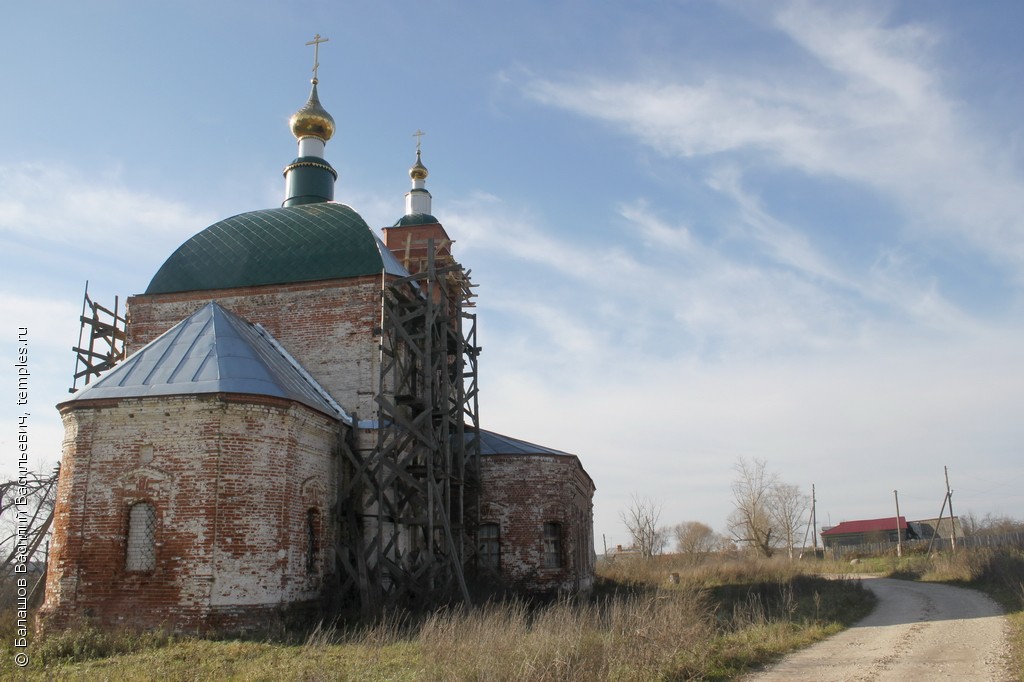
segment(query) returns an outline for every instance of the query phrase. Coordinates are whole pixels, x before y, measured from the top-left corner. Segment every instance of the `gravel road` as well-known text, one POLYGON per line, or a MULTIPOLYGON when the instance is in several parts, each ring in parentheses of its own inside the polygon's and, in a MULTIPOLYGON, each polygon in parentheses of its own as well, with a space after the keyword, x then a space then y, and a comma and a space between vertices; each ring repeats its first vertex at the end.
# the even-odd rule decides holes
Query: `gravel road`
POLYGON ((999 606, 980 592, 943 585, 879 578, 864 578, 864 585, 877 595, 879 602, 873 613, 849 629, 827 640, 789 656, 770 668, 743 678, 745 682, 849 681, 866 682, 954 680, 961 682, 972 681, 999 682, 1015 680, 1008 663, 1007 624, 999 606))

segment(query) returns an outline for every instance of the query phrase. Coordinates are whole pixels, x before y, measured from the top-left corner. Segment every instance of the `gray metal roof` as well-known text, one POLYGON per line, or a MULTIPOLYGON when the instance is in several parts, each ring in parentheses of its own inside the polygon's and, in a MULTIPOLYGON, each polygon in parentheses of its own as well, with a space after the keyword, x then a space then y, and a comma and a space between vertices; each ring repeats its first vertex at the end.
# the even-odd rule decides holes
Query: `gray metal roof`
POLYGON ((82 401, 115 398, 224 393, 260 395, 282 398, 298 402, 333 417, 343 419, 347 417, 322 388, 274 345, 280 346, 267 331, 244 320, 214 303, 209 303, 119 364, 95 382, 76 394, 71 401, 82 401))
POLYGON ((394 275, 400 277, 408 277, 410 273, 406 269, 394 254, 384 243, 376 233, 373 233, 382 262, 385 274, 394 275))
POLYGON ((576 456, 569 453, 549 448, 481 429, 479 432, 480 436, 480 455, 541 455, 576 456))
MULTIPOLYGON (((583 467, 582 462, 579 457, 571 453, 557 450, 481 429, 479 433, 480 437, 480 455, 485 456, 535 456, 540 455, 570 457, 579 464, 581 472, 590 482, 593 487, 593 480, 583 467)), ((472 437, 472 433, 465 433, 467 439, 472 437)))

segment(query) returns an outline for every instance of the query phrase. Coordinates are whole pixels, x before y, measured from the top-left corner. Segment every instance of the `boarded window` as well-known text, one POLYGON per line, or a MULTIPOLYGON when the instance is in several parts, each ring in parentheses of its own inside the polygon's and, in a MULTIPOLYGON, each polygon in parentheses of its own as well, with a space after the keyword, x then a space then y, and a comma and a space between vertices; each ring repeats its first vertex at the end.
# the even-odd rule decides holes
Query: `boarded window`
POLYGON ((156 527, 157 523, 156 510, 152 504, 145 502, 140 502, 130 506, 127 538, 126 561, 125 567, 127 571, 150 571, 155 569, 156 563, 156 527))
POLYGON ((544 536, 543 540, 544 544, 544 559, 543 564, 544 568, 562 568, 562 560, 561 524, 554 522, 546 522, 544 525, 544 536))
POLYGON ((480 568, 500 570, 500 526, 496 523, 487 523, 480 526, 478 532, 478 564, 480 568))
POLYGON ((311 508, 307 511, 306 526, 307 552, 306 555, 306 567, 307 573, 313 573, 317 572, 320 550, 321 515, 318 509, 311 508))

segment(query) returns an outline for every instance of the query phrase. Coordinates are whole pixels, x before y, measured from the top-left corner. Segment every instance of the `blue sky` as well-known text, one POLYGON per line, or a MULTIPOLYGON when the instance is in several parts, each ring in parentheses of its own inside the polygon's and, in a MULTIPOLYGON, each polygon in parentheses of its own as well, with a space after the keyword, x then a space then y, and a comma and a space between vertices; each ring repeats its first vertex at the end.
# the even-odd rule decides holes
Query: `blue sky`
MULTIPOLYGON (((893 489, 910 519, 937 516, 944 496, 943 466, 949 467, 956 511, 1024 516, 1024 138, 1022 2, 765 2, 519 3, 168 2, 156 5, 112 1, 23 3, 5 9, 0 39, 0 247, 5 255, 0 294, 9 366, 14 362, 16 327, 30 327, 33 464, 50 467, 60 451, 61 427, 54 405, 68 394, 84 282, 100 302, 141 292, 164 259, 186 238, 225 216, 280 205, 283 167, 296 153, 286 121, 308 95, 313 33, 330 38, 320 51, 320 96, 339 128, 326 153, 340 176, 335 195, 377 228, 400 218, 419 128, 435 209, 479 287, 483 427, 579 454, 596 483, 595 533, 611 545, 628 541, 618 515, 634 493, 661 502, 663 524, 699 520, 724 530, 737 457, 764 459, 786 482, 817 491, 819 525, 893 514, 893 489)), ((12 397, 2 403, 4 470, 11 472, 17 407, 12 397)))

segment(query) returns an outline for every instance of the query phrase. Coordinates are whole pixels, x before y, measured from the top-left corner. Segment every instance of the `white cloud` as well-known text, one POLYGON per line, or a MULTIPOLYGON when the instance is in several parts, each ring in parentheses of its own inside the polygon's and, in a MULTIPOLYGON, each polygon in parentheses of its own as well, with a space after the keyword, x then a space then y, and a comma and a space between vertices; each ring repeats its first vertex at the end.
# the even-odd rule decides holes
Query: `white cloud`
MULTIPOLYGON (((483 275, 484 316, 508 319, 510 339, 542 338, 547 349, 539 363, 579 368, 589 363, 620 367, 624 345, 639 358, 712 358, 790 355, 812 351, 873 347, 895 330, 967 334, 979 324, 941 296, 932 280, 922 278, 892 255, 859 272, 834 263, 799 232, 770 215, 729 173, 715 179, 716 190, 728 195, 737 208, 735 217, 708 238, 695 235, 686 225, 665 221, 643 200, 622 204, 618 210, 626 240, 620 247, 557 236, 538 219, 491 196, 476 196, 459 202, 446 216, 450 232, 459 235, 459 257, 483 275)), ((532 347, 525 340, 509 346, 509 353, 532 347)))
POLYGON ((957 243, 972 244, 1009 270, 1017 285, 1024 284, 1024 177, 998 152, 1003 140, 972 125, 969 108, 945 90, 937 57, 942 38, 924 25, 893 25, 881 13, 801 2, 784 5, 762 30, 776 30, 803 49, 805 60, 782 70, 749 65, 744 71, 718 72, 697 64, 679 76, 635 79, 588 75, 556 80, 532 76, 520 86, 527 97, 539 103, 608 122, 665 155, 683 157, 725 155, 803 172, 851 181, 897 201, 908 215, 907 234, 956 239, 957 243))
POLYGON ((148 264, 143 268, 150 277, 165 257, 200 227, 214 223, 214 217, 150 193, 129 189, 117 172, 92 175, 61 163, 36 163, 0 166, 0 239, 36 253, 38 257, 61 254, 64 259, 71 253, 76 258, 138 267, 140 260, 148 264))
MULTIPOLYGON (((210 217, 174 202, 130 189, 113 173, 97 177, 67 166, 53 163, 0 165, 0 241, 8 258, 0 278, 0 313, 7 324, 4 334, 12 345, 19 328, 27 328, 31 377, 29 406, 5 403, 0 412, 3 423, 12 424, 16 415, 27 409, 31 412, 32 465, 51 465, 59 459, 63 430, 55 405, 67 398, 76 362, 71 349, 78 341, 84 277, 94 277, 89 292, 95 301, 113 308, 114 291, 119 291, 122 312, 126 295, 141 289, 170 252, 201 226, 214 222, 210 217)), ((0 475, 10 475, 14 466, 13 459, 0 466, 0 475)), ((0 445, 9 446, 10 428, 0 438, 0 445)))
MULTIPOLYGON (((669 158, 706 173, 708 188, 729 207, 695 228, 691 217, 638 198, 621 198, 617 218, 630 239, 613 246, 559 237, 543 220, 492 197, 464 202, 451 224, 467 248, 465 260, 488 275, 513 278, 515 290, 497 305, 491 290, 481 290, 497 332, 484 333, 482 415, 515 435, 579 453, 598 482, 596 535, 624 542, 617 514, 635 489, 666 502, 665 523, 697 518, 720 526, 729 510, 730 467, 737 456, 762 457, 789 482, 819 485, 819 516, 870 517, 889 504, 894 486, 907 495, 910 515, 936 515, 942 465, 961 471, 999 471, 1017 459, 1024 431, 1014 413, 1024 397, 1018 377, 1024 369, 1024 331, 1012 315, 978 312, 949 296, 958 276, 927 260, 934 253, 955 262, 967 244, 998 266, 1000 283, 1024 284, 1024 196, 1018 171, 988 153, 998 142, 993 132, 972 128, 969 107, 956 100, 941 76, 941 37, 925 26, 892 26, 883 14, 795 3, 761 26, 803 49, 803 61, 782 74, 751 65, 744 71, 681 70, 681 76, 520 78, 522 93, 537 103, 604 122, 669 158), (773 171, 849 184, 902 208, 903 216, 858 258, 848 258, 798 223, 777 215, 757 178, 773 171), (587 343, 551 342, 562 331, 587 343)), ((963 486, 964 499, 984 500, 978 486, 963 486)), ((1007 504, 1005 490, 993 505, 1007 504)))
MULTIPOLYGON (((14 364, 14 349, 21 330, 25 328, 28 353, 28 405, 17 405, 13 399, 0 405, 0 421, 9 427, 0 431, 0 447, 6 452, 13 452, 16 416, 30 412, 30 468, 35 469, 39 466, 52 466, 59 458, 63 434, 60 418, 54 406, 67 398, 74 367, 74 356, 71 349, 78 339, 80 301, 63 301, 36 294, 0 289, 0 310, 6 323, 3 330, 5 346, 11 353, 4 358, 14 364)), ((5 480, 17 470, 15 458, 5 458, 0 464, 0 478, 5 480)))

